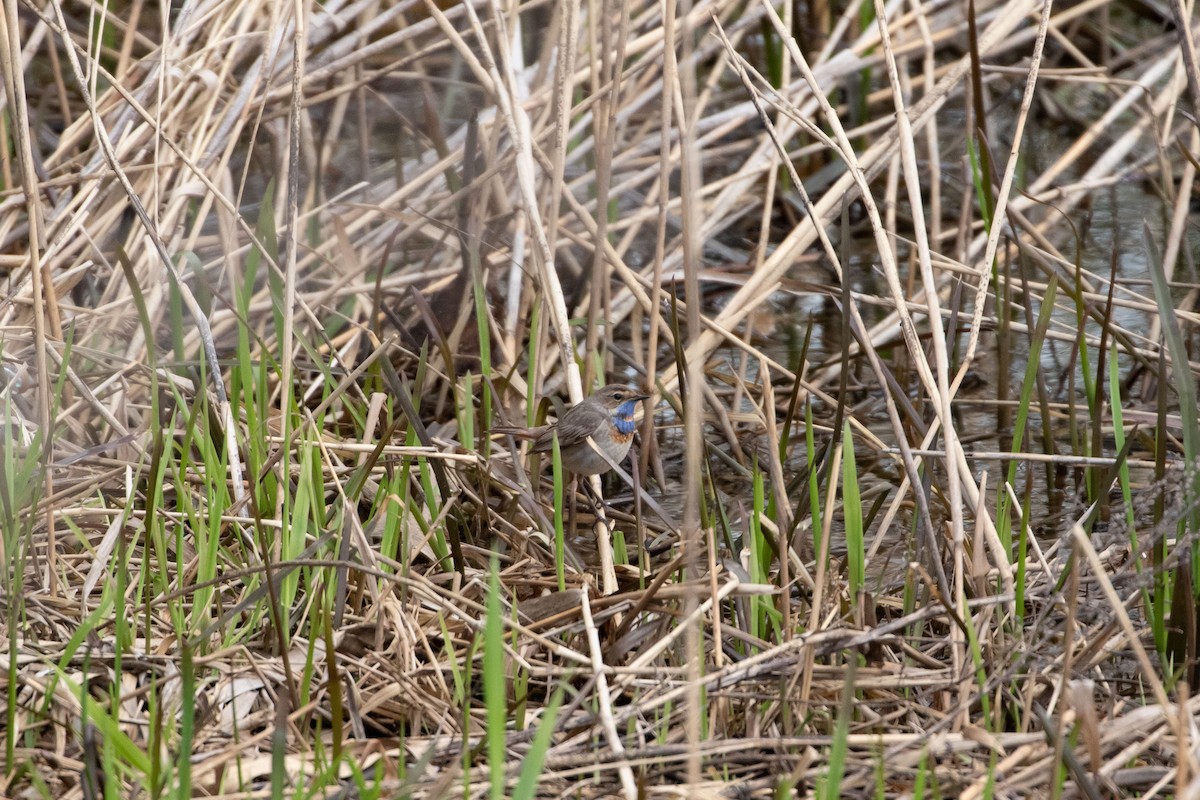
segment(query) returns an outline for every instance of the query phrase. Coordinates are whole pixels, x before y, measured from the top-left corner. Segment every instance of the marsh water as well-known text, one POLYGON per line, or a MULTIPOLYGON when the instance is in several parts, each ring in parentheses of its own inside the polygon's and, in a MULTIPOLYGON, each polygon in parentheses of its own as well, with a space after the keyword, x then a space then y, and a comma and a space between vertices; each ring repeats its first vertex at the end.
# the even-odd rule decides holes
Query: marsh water
MULTIPOLYGON (((1102 305, 1111 275, 1115 282, 1110 320, 1141 344, 1157 322, 1157 313, 1140 300, 1151 295, 1150 254, 1166 240, 1171 208, 1150 159, 1144 169, 1094 194, 1065 218, 1054 245, 1077 263, 1102 305)), ((841 290, 822 256, 816 255, 796 265, 793 282, 809 289, 782 288, 751 319, 755 335, 747 338, 769 358, 808 377, 841 362, 847 370, 848 407, 885 443, 894 443, 895 434, 881 401, 879 381, 849 339, 850 361, 844 361, 842 345, 846 338, 841 290)), ((1083 363, 1094 378, 1100 359, 1101 324, 1088 317, 1081 339, 1075 305, 1059 291, 1050 333, 1036 354, 1038 378, 1053 412, 1047 421, 1034 401, 1024 438, 1024 450, 1044 451, 1040 443, 1052 441, 1055 453, 1113 460, 1118 453, 1107 411, 1102 451, 1091 450, 1083 363), (1086 358, 1080 358, 1080 341, 1086 342, 1086 358)), ((990 298, 978 351, 955 402, 959 436, 978 474, 987 471, 993 500, 1007 462, 1000 457, 1012 447, 1014 409, 1030 359, 1028 333, 998 337, 994 301, 990 298), (995 402, 1003 384, 1007 402, 995 402)), ((1152 525, 1150 496, 1177 495, 1177 472, 1158 479, 1151 465, 1155 436, 1156 383, 1123 349, 1117 359, 1126 434, 1139 436, 1127 455, 1135 485, 1141 490, 1138 525, 1152 525)), ((1031 528, 1051 543, 1086 511, 1086 469, 1019 461, 1013 488, 1029 502, 1031 528)), ((885 296, 874 237, 862 221, 836 232, 851 290, 872 296, 885 296)), ((899 486, 903 473, 896 456, 859 449, 858 462, 868 480, 863 506, 879 510, 899 486)), ((733 519, 746 514, 749 480, 732 462, 728 447, 712 444, 723 452, 709 461, 733 519)), ((1071 130, 1034 121, 1024 137, 1029 161, 1050 161, 1072 144, 1071 130)), ((732 346, 710 361, 710 372, 722 387, 759 381, 758 362, 732 346)), ((1035 265, 1009 262, 1003 265, 1012 284, 1012 320, 1021 326, 1036 319, 1041 292, 1023 309, 1022 272, 1043 287, 1048 276, 1035 265)), ((896 546, 881 548, 891 556, 876 564, 876 576, 897 576, 904 561, 912 559, 911 521, 902 514, 883 537, 896 546)), ((1200 217, 1190 217, 1173 276, 1178 301, 1196 283, 1194 257, 1200 242, 1200 217)), ((943 300, 958 309, 957 353, 966 346, 972 286, 961 283, 943 292, 943 300)), ((963 164, 942 163, 944 206, 958 209, 964 200, 963 164)), ((796 430, 785 465, 800 497, 807 467, 801 429, 796 430)), ((885 363, 907 378, 910 400, 923 397, 899 344, 883 353, 885 363)), ((830 443, 835 410, 818 399, 812 399, 817 443, 830 443)), ((961 111, 949 110, 941 131, 960 131, 958 138, 944 140, 941 152, 965 154, 961 111)), ((868 327, 887 315, 887 304, 861 303, 859 309, 868 327)), ((724 395, 741 404, 747 420, 755 417, 752 401, 742 392, 726 391, 724 395)), ((762 426, 749 422, 744 440, 765 448, 762 426)), ((660 412, 666 452, 671 452, 673 415, 660 412)), ((782 414, 793 386, 780 383, 775 387, 776 407, 782 414)), ((933 408, 917 404, 927 423, 934 418, 933 408)), ((909 254, 902 243, 898 260, 903 271, 909 254)), ((710 311, 719 309, 722 293, 713 292, 710 311)), ((1172 416, 1180 413, 1173 392, 1170 399, 1172 416)), ((1109 398, 1106 372, 1099 390, 1109 398)), ((1078 169, 1062 175, 1064 184, 1073 180, 1078 169)), ((838 383, 822 387, 837 395, 838 383)), ((1107 470, 1100 461, 1090 469, 1107 470)), ((1166 434, 1179 437, 1178 426, 1166 434)))
MULTIPOLYGON (((1171 211, 1166 184, 1153 142, 1148 141, 1141 164, 1066 212, 1051 239, 1065 258, 1075 259, 1103 307, 1110 274, 1116 281, 1111 321, 1135 337, 1149 334, 1158 315, 1130 298, 1151 296, 1149 239, 1161 253, 1171 211)), ((748 318, 744 338, 768 358, 807 377, 838 363, 846 369, 846 407, 884 443, 894 445, 895 435, 882 402, 880 384, 844 325, 842 289, 825 257, 815 248, 798 260, 783 286, 748 318), (852 349, 844 363, 843 344, 852 349)), ((987 471, 993 500, 1013 437, 1013 412, 1030 356, 1026 326, 1036 318, 1047 271, 1036 260, 1004 257, 991 288, 978 351, 955 402, 959 434, 978 474, 987 471), (1003 337, 997 333, 995 292, 1008 280, 1015 332, 1003 337), (1039 288, 1023 293, 1023 274, 1039 288)), ((1049 336, 1036 354, 1041 386, 1053 411, 1048 421, 1034 402, 1024 437, 1026 451, 1052 440, 1057 453, 1111 458, 1118 452, 1109 429, 1101 452, 1091 452, 1086 435, 1085 361, 1094 378, 1102 327, 1094 318, 1085 321, 1086 358, 1080 358, 1076 305, 1060 290, 1049 336), (1066 407, 1077 408, 1074 423, 1066 407)), ((707 429, 712 474, 734 529, 745 530, 754 449, 768 446, 752 397, 736 387, 760 383, 759 363, 742 349, 727 347, 717 351, 705 366, 739 436, 739 448, 732 448, 715 424, 707 429)), ((372 125, 371 150, 340 149, 342 185, 323 187, 330 197, 363 177, 376 181, 420 148, 386 121, 393 115, 408 127, 424 107, 438 105, 443 135, 457 139, 473 109, 474 89, 454 82, 462 66, 446 70, 446 91, 436 96, 400 81, 389 94, 389 111, 372 125)), ((952 231, 933 247, 953 259, 962 256, 952 235, 964 204, 977 207, 968 164, 966 133, 969 120, 961 105, 949 104, 939 114, 943 231, 952 231)), ((1032 527, 1052 538, 1081 511, 1085 471, 1021 461, 1015 487, 1030 502, 1032 527)), ((758 214, 743 229, 730 229, 705 244, 705 312, 716 313, 753 263, 758 214)), ((841 255, 849 289, 860 297, 887 297, 874 238, 856 203, 829 232, 841 255)), ((1024 134, 1016 197, 1024 175, 1036 175, 1071 146, 1081 132, 1060 117, 1035 111, 1024 134)), ((1142 423, 1142 440, 1128 456, 1141 464, 1150 458, 1156 386, 1128 355, 1121 355, 1122 408, 1142 423)), ((645 485, 678 520, 682 438, 672 409, 661 403, 655 412, 666 487, 647 477, 645 485)), ((868 481, 864 504, 879 511, 899 486, 903 474, 894 451, 879 454, 864 445, 856 455, 868 481)), ((943 306, 954 309, 953 369, 966 344, 975 284, 957 278, 943 289, 943 306)), ((994 154, 1007 152, 1021 86, 1016 82, 992 97, 989 133, 994 154)), ((880 352, 927 424, 934 416, 898 342, 880 352)), ((802 426, 796 426, 784 462, 792 488, 801 497, 807 463, 802 426)), ((1193 259, 1200 236, 1197 224, 1190 220, 1173 278, 1179 285, 1196 284, 1193 259)), ((1074 83, 1047 88, 1059 109, 1104 102, 1102 93, 1074 83)), ((769 240, 778 241, 788 232, 800 205, 794 193, 781 190, 769 240)), ((816 395, 811 400, 817 446, 832 442, 835 408, 816 395)), ((901 513, 884 539, 895 537, 901 555, 911 558, 910 521, 901 513)), ((590 255, 580 248, 559 268, 569 292, 590 255)), ((809 190, 816 198, 841 169, 832 161, 814 174, 809 190)), ((653 241, 643 241, 625 255, 629 265, 646 265, 654 259, 653 241)), ((887 316, 888 303, 857 301, 868 327, 887 316)), ((776 408, 783 414, 794 385, 774 372, 776 408)), ((492 301, 503 307, 507 277, 503 271, 488 276, 492 301)), ((1057 184, 1071 184, 1089 166, 1086 157, 1058 177, 1057 184)), ((902 274, 908 272, 911 254, 903 238, 895 245, 902 274)), ((637 209, 644 197, 618 194, 613 201, 618 208, 637 209)), ((639 382, 645 377, 616 363, 610 376, 639 382)), ((911 229, 901 190, 898 211, 902 238, 911 229)), ((717 174, 734 169, 716 156, 705 162, 705 169, 717 174)), ((629 344, 628 322, 612 331, 622 348, 629 344)), ((1157 487, 1152 469, 1134 471, 1144 486, 1157 487)), ((663 346, 658 364, 671 364, 675 355, 663 346)), ((501 227, 493 232, 504 246, 512 234, 501 227)), ((821 388, 837 396, 843 387, 836 381, 821 388)), ((667 229, 677 234, 681 221, 671 218, 667 229)), ((873 184, 881 203, 884 179, 873 184)), ((1060 281, 1070 280, 1072 270, 1060 269, 1060 281)))

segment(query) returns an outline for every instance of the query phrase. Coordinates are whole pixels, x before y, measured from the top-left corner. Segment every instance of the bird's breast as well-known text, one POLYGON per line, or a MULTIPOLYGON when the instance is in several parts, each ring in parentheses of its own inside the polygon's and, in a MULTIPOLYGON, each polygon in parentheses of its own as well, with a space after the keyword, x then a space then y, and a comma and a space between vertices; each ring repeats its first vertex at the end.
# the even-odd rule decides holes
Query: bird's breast
POLYGON ((636 427, 636 423, 632 417, 620 416, 614 416, 613 421, 617 430, 622 436, 631 437, 636 427))

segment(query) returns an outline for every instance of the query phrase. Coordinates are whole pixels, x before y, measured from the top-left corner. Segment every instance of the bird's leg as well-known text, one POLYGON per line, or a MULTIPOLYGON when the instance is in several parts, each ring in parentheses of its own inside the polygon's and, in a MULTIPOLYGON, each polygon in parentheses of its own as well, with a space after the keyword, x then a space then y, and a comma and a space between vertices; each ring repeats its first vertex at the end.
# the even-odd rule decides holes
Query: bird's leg
POLYGON ((596 517, 607 516, 608 505, 601 494, 596 491, 592 481, 588 480, 581 484, 580 492, 592 507, 593 513, 596 517))
POLYGON ((571 487, 571 501, 572 519, 576 510, 576 504, 579 498, 585 500, 595 518, 604 518, 608 516, 609 505, 604 499, 601 493, 597 492, 590 478, 582 481, 573 475, 571 487))

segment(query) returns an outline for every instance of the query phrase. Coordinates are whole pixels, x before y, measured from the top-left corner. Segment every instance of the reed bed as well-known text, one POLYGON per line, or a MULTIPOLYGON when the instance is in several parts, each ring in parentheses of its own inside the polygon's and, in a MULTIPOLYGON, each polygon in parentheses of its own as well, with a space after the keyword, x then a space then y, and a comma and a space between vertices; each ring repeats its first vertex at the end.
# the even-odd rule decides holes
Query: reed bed
POLYGON ((1200 427, 1195 393, 1196 287, 1190 201, 1200 147, 1200 85, 1191 8, 1181 4, 939 2, 497 2, 72 4, 2 3, 0 129, 0 374, 6 435, 0 455, 0 684, 6 693, 0 797, 1198 797, 1196 711, 1200 427), (602 479, 579 482, 492 426, 539 424, 607 381, 652 391, 631 459, 602 479))

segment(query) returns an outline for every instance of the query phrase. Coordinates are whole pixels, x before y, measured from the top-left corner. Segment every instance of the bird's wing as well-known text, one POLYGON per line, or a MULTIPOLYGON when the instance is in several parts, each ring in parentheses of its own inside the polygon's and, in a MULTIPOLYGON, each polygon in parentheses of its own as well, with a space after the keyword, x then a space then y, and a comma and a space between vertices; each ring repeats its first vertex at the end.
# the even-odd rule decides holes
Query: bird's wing
POLYGON ((541 434, 536 441, 533 448, 534 452, 545 452, 551 450, 554 436, 557 431, 560 449, 585 441, 588 436, 594 434, 608 420, 605 412, 590 405, 578 405, 568 410, 557 424, 541 434))

